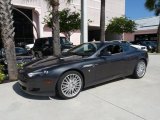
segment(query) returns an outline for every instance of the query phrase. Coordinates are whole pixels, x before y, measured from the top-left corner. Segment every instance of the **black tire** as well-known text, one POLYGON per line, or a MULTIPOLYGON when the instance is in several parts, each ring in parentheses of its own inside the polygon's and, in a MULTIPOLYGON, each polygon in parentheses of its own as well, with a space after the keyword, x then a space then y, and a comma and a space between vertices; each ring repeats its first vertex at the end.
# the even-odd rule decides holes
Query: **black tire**
POLYGON ((69 71, 65 73, 60 77, 60 78, 57 84, 57 92, 60 98, 61 97, 63 99, 70 99, 75 97, 79 94, 82 89, 83 85, 83 78, 81 74, 79 72, 75 71, 69 71), (72 74, 72 79, 67 79, 71 77, 72 74), (73 81, 74 76, 75 78, 73 81), (74 88, 75 87, 77 88, 74 88), (74 92, 76 93, 73 93, 74 92))
POLYGON ((144 60, 139 60, 134 70, 134 72, 132 76, 137 79, 141 78, 145 75, 146 71, 146 64, 144 60))

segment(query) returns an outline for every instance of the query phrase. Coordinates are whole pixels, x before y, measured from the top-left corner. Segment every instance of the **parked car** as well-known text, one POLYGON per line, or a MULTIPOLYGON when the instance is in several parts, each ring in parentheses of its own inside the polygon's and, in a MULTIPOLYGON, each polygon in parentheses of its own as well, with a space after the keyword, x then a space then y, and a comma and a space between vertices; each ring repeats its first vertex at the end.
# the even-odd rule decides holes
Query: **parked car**
MULTIPOLYGON (((42 58, 44 56, 48 56, 53 54, 53 46, 52 48, 53 42, 52 37, 44 37, 46 38, 42 38, 36 39, 33 47, 33 51, 34 55, 38 58, 42 58)), ((73 44, 74 43, 72 43, 64 37, 60 37, 60 41, 62 53, 64 50, 65 52, 70 49, 74 47, 73 44)))
POLYGON ((29 51, 33 48, 34 44, 29 44, 25 45, 25 48, 29 51))
POLYGON ((93 42, 85 43, 73 48, 66 53, 65 52, 61 58, 51 56, 47 58, 36 61, 30 63, 25 65, 23 69, 19 71, 19 82, 20 88, 24 91, 29 94, 36 95, 49 96, 53 96, 57 93, 61 98, 66 99, 72 98, 77 96, 80 92, 83 89, 90 86, 101 83, 121 77, 132 75, 136 78, 141 78, 145 75, 146 69, 148 62, 148 55, 146 51, 134 48, 128 42, 120 41, 109 41, 107 42, 93 42))
POLYGON ((145 50, 143 51, 148 51, 146 46, 134 44, 131 43, 131 47, 132 46, 138 49, 145 50))
POLYGON ((141 40, 137 41, 133 41, 132 44, 140 45, 145 46, 146 46, 148 51, 151 52, 156 52, 157 48, 157 41, 153 40, 141 40))
MULTIPOLYGON (((19 47, 15 47, 16 56, 17 64, 22 64, 20 63, 24 64, 22 63, 27 63, 33 60, 33 56, 29 54, 27 50, 23 48, 19 47)), ((3 65, 4 65, 4 71, 7 71, 7 60, 6 60, 4 48, 3 47, 0 51, 0 64, 3 65)))

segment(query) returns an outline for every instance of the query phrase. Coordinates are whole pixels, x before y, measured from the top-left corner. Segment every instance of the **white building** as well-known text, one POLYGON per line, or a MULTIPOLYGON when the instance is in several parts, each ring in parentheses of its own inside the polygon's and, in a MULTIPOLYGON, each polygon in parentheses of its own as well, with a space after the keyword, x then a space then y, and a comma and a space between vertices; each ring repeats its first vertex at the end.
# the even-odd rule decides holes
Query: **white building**
POLYGON ((135 20, 135 22, 137 25, 136 31, 133 33, 128 33, 124 34, 124 39, 128 41, 141 40, 156 40, 158 39, 157 34, 158 27, 160 19, 160 17, 158 16, 153 16, 155 17, 143 18, 135 20))
MULTIPOLYGON (((36 26, 41 37, 51 36, 51 30, 44 25, 43 23, 43 19, 46 14, 47 16, 48 6, 45 0, 11 0, 11 3, 17 8, 26 14, 33 22, 35 26, 36 26)), ((22 15, 16 11, 14 11, 14 16, 16 31, 15 39, 17 43, 23 42, 26 43, 32 43, 34 39, 38 38, 36 32, 30 22, 22 15)), ((89 40, 90 42, 93 38, 95 39, 99 39, 99 35, 100 17, 100 7, 101 3, 100 0, 88 0, 88 19, 92 20, 93 22, 89 24, 89 40)), ((106 0, 106 25, 108 21, 108 20, 112 18, 113 17, 118 17, 124 15, 125 15, 125 0, 106 0)), ((68 7, 74 10, 76 7, 76 10, 80 10, 81 7, 80 6, 81 0, 73 0, 73 2, 69 4, 66 4, 66 0, 60 0, 60 10, 62 10, 64 8, 68 7)), ((71 39, 71 41, 75 44, 79 44, 80 42, 80 31, 75 32, 77 33, 72 34, 71 39)))

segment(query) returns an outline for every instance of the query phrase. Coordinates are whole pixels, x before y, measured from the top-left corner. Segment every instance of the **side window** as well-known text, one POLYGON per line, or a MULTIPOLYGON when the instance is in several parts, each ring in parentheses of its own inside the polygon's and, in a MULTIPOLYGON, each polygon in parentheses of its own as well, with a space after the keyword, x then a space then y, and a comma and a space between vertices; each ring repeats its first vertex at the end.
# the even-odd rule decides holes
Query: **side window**
POLYGON ((101 51, 101 55, 104 56, 109 55, 107 54, 112 54, 113 48, 115 46, 112 45, 110 45, 106 47, 101 51))
POLYGON ((104 55, 111 54, 115 54, 123 52, 123 50, 121 46, 119 45, 109 45, 101 51, 101 54, 104 55))
POLYGON ((50 46, 54 45, 53 44, 53 38, 51 37, 48 38, 50 46))
POLYGON ((41 39, 36 39, 34 46, 39 46, 37 47, 42 46, 42 42, 41 39))
POLYGON ((46 41, 45 39, 45 45, 48 46, 50 45, 48 38, 46 41))
POLYGON ((123 52, 123 50, 121 46, 119 45, 114 45, 113 49, 111 50, 113 50, 112 53, 113 54, 115 54, 123 52))

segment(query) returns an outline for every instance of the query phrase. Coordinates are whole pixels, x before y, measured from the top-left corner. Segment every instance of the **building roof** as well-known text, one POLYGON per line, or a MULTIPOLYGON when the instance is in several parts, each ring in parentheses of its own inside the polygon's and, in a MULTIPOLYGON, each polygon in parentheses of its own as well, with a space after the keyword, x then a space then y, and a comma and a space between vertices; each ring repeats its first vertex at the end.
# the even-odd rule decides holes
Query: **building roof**
POLYGON ((159 16, 155 16, 157 17, 144 18, 136 20, 135 19, 135 23, 137 24, 137 30, 145 30, 158 29, 159 22, 160 18, 159 16))

